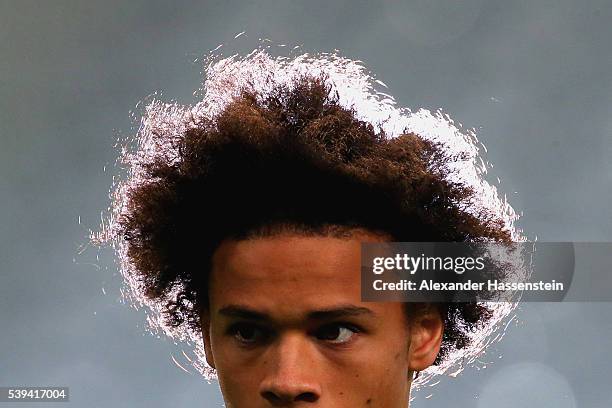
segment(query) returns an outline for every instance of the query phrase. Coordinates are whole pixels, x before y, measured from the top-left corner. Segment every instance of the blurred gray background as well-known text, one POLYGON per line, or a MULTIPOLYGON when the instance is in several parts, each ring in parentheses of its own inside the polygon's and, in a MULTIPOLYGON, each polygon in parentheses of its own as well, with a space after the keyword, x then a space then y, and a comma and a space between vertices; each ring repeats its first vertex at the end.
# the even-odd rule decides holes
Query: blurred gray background
MULTIPOLYGON (((222 407, 218 385, 178 369, 171 357, 180 361, 181 347, 146 334, 144 314, 120 302, 121 280, 109 251, 77 253, 91 229, 96 229, 106 207, 114 170, 116 138, 132 132, 133 122, 129 113, 143 97, 158 91, 163 99, 192 104, 202 67, 192 61, 223 42, 222 53, 249 52, 261 37, 311 52, 339 49, 344 56, 363 60, 404 107, 442 109, 469 128, 474 127, 488 150, 487 159, 494 164, 491 175, 502 178, 501 190, 517 210, 525 212, 520 224, 527 234, 542 241, 612 241, 612 221, 608 211, 612 195, 612 3, 606 0, 510 1, 277 1, 131 1, 0 0, 0 385, 69 385, 72 407, 222 407)), ((606 303, 523 304, 502 342, 483 357, 482 369, 473 368, 419 393, 413 407, 611 407, 612 397, 609 369, 611 364, 612 304, 606 303)))

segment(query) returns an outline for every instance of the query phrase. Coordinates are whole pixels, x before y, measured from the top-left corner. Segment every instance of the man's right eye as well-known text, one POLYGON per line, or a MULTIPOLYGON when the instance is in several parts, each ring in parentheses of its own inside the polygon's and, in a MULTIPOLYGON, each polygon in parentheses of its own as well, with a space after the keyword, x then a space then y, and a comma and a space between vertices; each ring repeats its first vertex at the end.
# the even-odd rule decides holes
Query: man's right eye
POLYGON ((266 331, 262 328, 256 325, 247 323, 241 323, 230 326, 228 333, 234 337, 238 341, 246 345, 250 345, 260 343, 266 340, 267 335, 266 331))

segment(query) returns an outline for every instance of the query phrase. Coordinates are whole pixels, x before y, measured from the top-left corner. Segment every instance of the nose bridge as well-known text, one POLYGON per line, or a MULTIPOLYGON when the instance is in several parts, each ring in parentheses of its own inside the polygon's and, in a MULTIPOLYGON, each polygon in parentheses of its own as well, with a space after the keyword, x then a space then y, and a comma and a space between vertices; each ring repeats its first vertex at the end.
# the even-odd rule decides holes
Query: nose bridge
POLYGON ((261 386, 261 395, 269 401, 279 403, 286 403, 298 401, 314 402, 318 400, 321 392, 320 386, 317 380, 316 365, 317 360, 316 349, 308 337, 301 333, 288 331, 277 339, 277 344, 269 350, 266 363, 269 366, 261 386))
POLYGON ((305 336, 298 332, 294 332, 288 331, 279 339, 279 343, 276 352, 276 357, 277 368, 281 371, 287 370, 292 371, 296 367, 305 367, 305 361, 299 361, 311 358, 313 356, 309 356, 311 345, 309 340, 305 336))

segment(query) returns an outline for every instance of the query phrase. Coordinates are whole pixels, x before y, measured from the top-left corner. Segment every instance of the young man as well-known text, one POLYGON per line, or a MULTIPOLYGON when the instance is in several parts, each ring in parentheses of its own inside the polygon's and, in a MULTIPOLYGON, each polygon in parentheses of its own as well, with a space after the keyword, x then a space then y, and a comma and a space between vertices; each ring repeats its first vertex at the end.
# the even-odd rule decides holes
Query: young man
POLYGON ((476 303, 415 304, 363 302, 360 298, 360 243, 365 242, 410 241, 467 241, 482 238, 509 243, 512 234, 502 219, 484 211, 467 210, 475 192, 464 184, 449 179, 450 158, 438 145, 410 132, 393 137, 358 117, 356 111, 343 105, 324 75, 299 75, 290 81, 273 83, 268 92, 259 92, 254 86, 244 88, 217 109, 209 105, 205 115, 180 114, 181 126, 162 120, 177 114, 166 106, 154 127, 141 129, 148 137, 132 157, 130 178, 118 187, 114 196, 115 217, 108 236, 119 244, 124 273, 135 295, 163 315, 166 332, 173 335, 182 331, 201 334, 207 363, 217 377, 228 408, 278 407, 407 407, 413 376, 469 344, 469 333, 491 317, 491 310, 476 303))

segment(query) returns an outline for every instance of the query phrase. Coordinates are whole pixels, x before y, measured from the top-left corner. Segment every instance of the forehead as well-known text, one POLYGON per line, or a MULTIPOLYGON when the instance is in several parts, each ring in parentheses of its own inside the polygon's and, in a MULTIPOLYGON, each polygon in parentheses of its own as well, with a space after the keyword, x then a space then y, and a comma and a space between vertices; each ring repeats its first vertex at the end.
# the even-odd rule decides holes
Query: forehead
POLYGON ((270 314, 294 314, 320 308, 332 307, 338 304, 350 304, 360 305, 360 260, 361 242, 370 242, 383 241, 382 236, 360 232, 349 237, 339 238, 324 236, 305 236, 286 234, 235 241, 225 241, 214 254, 209 290, 209 296, 212 308, 220 308, 232 304, 248 306, 270 314))

